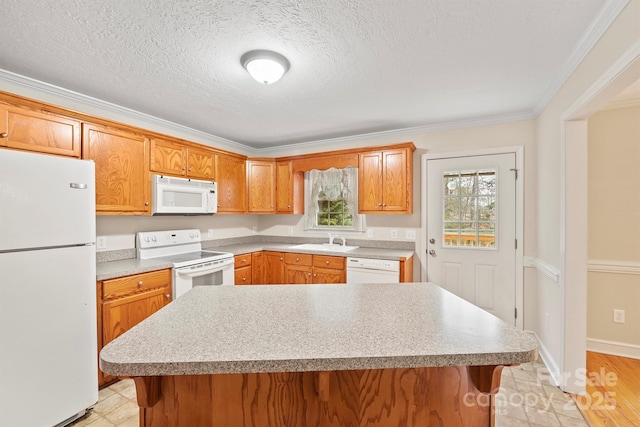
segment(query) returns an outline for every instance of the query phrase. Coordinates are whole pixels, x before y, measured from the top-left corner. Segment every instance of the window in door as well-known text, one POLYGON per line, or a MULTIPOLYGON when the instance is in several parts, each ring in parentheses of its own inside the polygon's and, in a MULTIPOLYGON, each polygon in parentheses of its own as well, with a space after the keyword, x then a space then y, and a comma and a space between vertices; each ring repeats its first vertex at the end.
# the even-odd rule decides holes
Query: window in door
POLYGON ((496 245, 496 170, 469 170, 465 171, 448 171, 443 173, 443 246, 495 249, 496 245))

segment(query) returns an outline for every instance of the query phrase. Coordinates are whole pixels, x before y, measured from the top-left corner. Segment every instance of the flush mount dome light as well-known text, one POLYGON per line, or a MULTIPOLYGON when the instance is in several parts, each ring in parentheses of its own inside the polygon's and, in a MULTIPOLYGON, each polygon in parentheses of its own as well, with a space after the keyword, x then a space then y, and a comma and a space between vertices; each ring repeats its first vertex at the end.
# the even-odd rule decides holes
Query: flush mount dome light
POLYGON ((263 84, 270 84, 278 81, 289 68, 289 61, 283 56, 275 52, 264 50, 256 50, 245 53, 240 60, 242 65, 254 79, 263 84))

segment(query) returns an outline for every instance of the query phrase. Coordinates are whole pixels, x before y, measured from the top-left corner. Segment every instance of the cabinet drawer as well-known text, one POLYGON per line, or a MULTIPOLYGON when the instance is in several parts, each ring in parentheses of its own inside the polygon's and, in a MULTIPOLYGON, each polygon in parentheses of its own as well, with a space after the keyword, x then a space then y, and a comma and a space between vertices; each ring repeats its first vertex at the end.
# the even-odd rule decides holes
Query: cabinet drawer
POLYGON ((103 281, 102 292, 102 296, 103 300, 107 300, 142 292, 167 286, 171 287, 171 269, 166 269, 157 271, 124 277, 115 279, 111 279, 103 281))
POLYGON ((234 272, 234 279, 235 285, 245 285, 252 284, 252 270, 251 266, 236 268, 234 272))
POLYGON ((284 253, 284 260, 285 264, 294 265, 312 266, 312 261, 313 255, 309 254, 291 253, 284 253))
POLYGON ((345 269, 345 258, 343 257, 328 256, 322 255, 313 255, 313 266, 316 267, 336 269, 345 269))
POLYGON ((244 267, 250 265, 251 265, 251 260, 252 256, 251 253, 246 254, 236 255, 234 258, 234 267, 237 268, 244 267))

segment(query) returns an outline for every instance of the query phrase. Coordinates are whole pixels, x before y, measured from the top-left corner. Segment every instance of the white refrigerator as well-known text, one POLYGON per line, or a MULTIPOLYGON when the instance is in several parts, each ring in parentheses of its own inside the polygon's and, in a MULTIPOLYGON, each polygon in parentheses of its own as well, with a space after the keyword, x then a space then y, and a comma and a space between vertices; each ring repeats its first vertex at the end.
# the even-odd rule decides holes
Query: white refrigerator
POLYGON ((0 426, 33 427, 61 426, 72 422, 98 401, 97 368, 95 238, 95 170, 93 162, 55 156, 0 149, 0 426))

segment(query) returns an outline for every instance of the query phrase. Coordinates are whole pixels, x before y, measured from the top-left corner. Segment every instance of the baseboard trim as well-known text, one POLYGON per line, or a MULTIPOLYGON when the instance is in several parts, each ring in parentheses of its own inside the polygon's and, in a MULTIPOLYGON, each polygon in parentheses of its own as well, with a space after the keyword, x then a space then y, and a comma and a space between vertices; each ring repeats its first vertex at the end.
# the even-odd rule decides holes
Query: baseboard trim
POLYGON ((640 345, 591 338, 587 338, 587 350, 589 351, 624 357, 636 359, 640 359, 640 345))
POLYGON ((532 267, 549 279, 558 286, 560 282, 560 270, 554 266, 546 262, 539 258, 532 256, 524 256, 524 267, 532 267))
POLYGON ((588 271, 590 272, 607 273, 640 275, 640 262, 635 261, 617 260, 595 260, 588 260, 588 271))
POLYGON ((539 349, 539 354, 544 364, 548 370, 552 381, 555 386, 562 388, 562 378, 559 367, 553 358, 548 350, 544 345, 539 337, 534 331, 528 330, 523 331, 527 333, 532 334, 538 343, 539 349))

